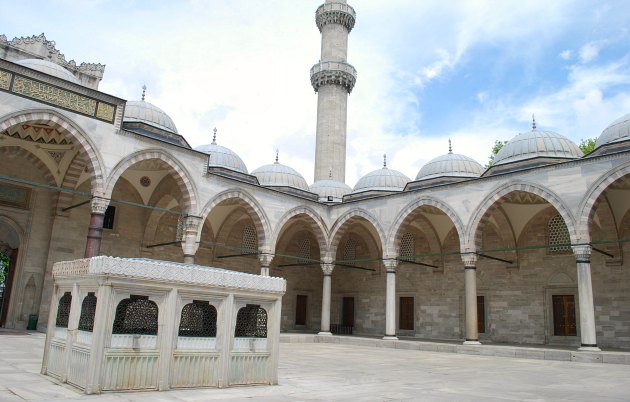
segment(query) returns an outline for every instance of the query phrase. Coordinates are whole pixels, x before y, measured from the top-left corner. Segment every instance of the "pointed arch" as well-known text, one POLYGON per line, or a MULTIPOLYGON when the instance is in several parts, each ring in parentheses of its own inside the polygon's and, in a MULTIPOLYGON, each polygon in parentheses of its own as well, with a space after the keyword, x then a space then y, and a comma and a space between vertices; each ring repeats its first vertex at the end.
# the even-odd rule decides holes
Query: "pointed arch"
POLYGON ((328 244, 327 229, 319 214, 312 209, 306 206, 299 206, 301 207, 296 207, 286 212, 277 224, 276 229, 273 233, 272 237, 269 242, 270 246, 275 250, 280 235, 288 222, 294 217, 301 215, 305 215, 309 217, 311 222, 311 226, 314 234, 319 244, 320 252, 321 253, 325 252, 328 244))
POLYGON ((117 163, 117 164, 112 170, 107 180, 104 193, 104 197, 110 199, 116 184, 125 171, 135 164, 142 161, 152 159, 157 159, 163 162, 169 167, 169 171, 173 176, 182 194, 182 212, 192 215, 196 215, 198 210, 197 207, 197 194, 196 189, 190 175, 185 167, 171 154, 161 149, 146 149, 129 155, 117 163))
MULTIPOLYGON (((105 174, 103 158, 98 151, 96 145, 80 126, 64 115, 54 110, 48 109, 31 109, 17 112, 0 117, 0 133, 11 127, 29 122, 50 125, 54 128, 63 130, 78 143, 81 150, 80 153, 84 158, 91 173, 90 177, 92 193, 100 196, 104 191, 104 180, 105 174)), ((112 136, 115 130, 112 127, 112 136)))
POLYGON ((402 226, 407 220, 409 216, 422 206, 429 206, 437 208, 450 218, 457 232, 460 243, 460 248, 463 249, 465 228, 461 219, 451 206, 436 198, 428 196, 425 196, 408 204, 397 216, 390 229, 387 240, 387 245, 383 252, 385 255, 390 256, 396 255, 396 251, 398 248, 398 233, 402 226))
POLYGON ((513 192, 524 192, 534 194, 542 198, 555 208, 564 220, 568 228, 572 243, 577 243, 578 239, 574 217, 570 210, 561 200, 559 196, 547 188, 534 183, 522 181, 512 182, 501 185, 492 190, 476 208, 476 212, 471 218, 466 229, 465 241, 463 251, 473 251, 480 247, 481 241, 481 232, 479 227, 482 220, 500 205, 497 203, 505 196, 513 192))
MULTIPOLYGON (((224 191, 218 194, 208 202, 201 212, 201 222, 205 222, 208 216, 217 205, 227 200, 234 199, 239 200, 239 204, 244 207, 254 223, 259 237, 259 248, 262 244, 263 249, 270 249, 270 245, 269 240, 271 232, 269 221, 264 211, 258 201, 247 192, 238 188, 233 188, 224 191)), ((197 235, 197 242, 201 237, 201 229, 204 225, 200 225, 200 229, 197 235)))
POLYGON ((329 256, 332 260, 336 254, 338 245, 345 232, 344 225, 350 220, 354 218, 362 218, 370 224, 373 228, 376 231, 380 247, 383 248, 386 243, 386 237, 385 232, 378 220, 374 216, 364 209, 360 208, 355 208, 348 211, 337 219, 333 225, 330 233, 330 243, 328 249, 329 256))

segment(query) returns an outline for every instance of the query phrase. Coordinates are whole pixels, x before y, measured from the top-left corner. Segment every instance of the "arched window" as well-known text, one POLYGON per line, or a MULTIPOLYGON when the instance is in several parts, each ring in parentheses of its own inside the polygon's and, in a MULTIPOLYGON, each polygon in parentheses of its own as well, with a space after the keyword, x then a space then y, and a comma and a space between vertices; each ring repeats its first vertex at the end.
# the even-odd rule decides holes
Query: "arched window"
POLYGON ((310 259, 311 257, 311 252, 310 248, 311 248, 310 240, 308 238, 304 238, 300 240, 299 239, 298 245, 299 257, 306 259, 310 259))
POLYGON ((181 317, 178 335, 180 336, 193 337, 216 337, 217 327, 217 313, 216 308, 207 301, 194 300, 193 303, 186 304, 183 308, 181 313, 181 317))
POLYGON ((56 321, 56 327, 68 328, 69 317, 71 308, 72 298, 71 292, 65 292, 63 296, 59 299, 56 321))
POLYGON ((250 252, 254 253, 257 252, 257 235, 255 229, 250 224, 243 229, 242 238, 242 247, 244 250, 244 252, 250 252))
POLYGON ((413 234, 409 233, 406 233, 402 236, 399 251, 399 258, 402 260, 412 260, 415 253, 415 238, 413 234))
POLYGON ((158 329, 158 308, 155 302, 148 300, 147 296, 130 295, 130 298, 122 300, 118 305, 116 309, 116 313, 112 333, 115 334, 134 334, 157 335, 158 329))
POLYGON ((249 304, 238 310, 237 316, 235 332, 235 337, 242 337, 267 338, 267 312, 258 305, 249 304))
POLYGON ((353 238, 349 238, 345 243, 344 251, 343 255, 343 259, 347 261, 354 260, 356 257, 356 253, 357 243, 355 239, 353 238))
POLYGON ((78 329, 84 331, 91 332, 93 331, 95 312, 96 308, 97 298, 93 292, 89 292, 85 298, 83 299, 78 329))
POLYGON ((567 253, 571 251, 570 243, 571 243, 569 232, 564 220, 560 214, 557 214, 548 221, 548 249, 550 253, 567 253))

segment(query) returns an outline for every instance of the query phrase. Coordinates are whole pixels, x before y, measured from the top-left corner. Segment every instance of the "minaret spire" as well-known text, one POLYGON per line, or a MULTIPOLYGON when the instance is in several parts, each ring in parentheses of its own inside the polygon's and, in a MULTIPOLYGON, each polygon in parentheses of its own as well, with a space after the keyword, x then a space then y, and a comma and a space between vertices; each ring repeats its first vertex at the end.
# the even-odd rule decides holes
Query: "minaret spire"
POLYGON ((346 147, 347 113, 347 103, 348 95, 352 90, 356 81, 356 71, 353 66, 347 63, 348 35, 354 26, 356 13, 352 7, 347 4, 346 0, 327 0, 316 11, 316 23, 321 33, 321 52, 320 61, 311 68, 311 83, 318 96, 315 167, 314 176, 314 181, 325 180, 329 175, 328 168, 332 169, 332 175, 337 180, 345 182, 346 147))
POLYGON ((536 115, 532 114, 532 131, 535 131, 537 127, 536 126, 535 116, 536 115))
POLYGON ((145 98, 147 86, 145 85, 143 85, 142 88, 143 91, 142 92, 141 100, 144 101, 145 101, 145 98))

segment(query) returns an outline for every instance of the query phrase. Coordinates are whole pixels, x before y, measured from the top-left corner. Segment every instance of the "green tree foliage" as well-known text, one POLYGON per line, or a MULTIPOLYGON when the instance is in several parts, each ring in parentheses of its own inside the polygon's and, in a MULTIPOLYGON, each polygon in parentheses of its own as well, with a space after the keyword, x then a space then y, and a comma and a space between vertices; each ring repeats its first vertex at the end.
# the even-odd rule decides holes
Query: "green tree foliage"
POLYGON ((486 169, 492 166, 494 162, 495 157, 497 154, 503 147, 508 141, 495 140, 495 142, 491 150, 491 154, 489 157, 488 163, 485 166, 486 169))
POLYGON ((585 155, 589 153, 595 149, 596 143, 596 139, 594 138, 590 138, 588 139, 584 139, 580 140, 579 147, 585 155))
POLYGON ((5 254, 1 252, 0 253, 0 283, 4 283, 5 280, 8 273, 9 257, 5 254))

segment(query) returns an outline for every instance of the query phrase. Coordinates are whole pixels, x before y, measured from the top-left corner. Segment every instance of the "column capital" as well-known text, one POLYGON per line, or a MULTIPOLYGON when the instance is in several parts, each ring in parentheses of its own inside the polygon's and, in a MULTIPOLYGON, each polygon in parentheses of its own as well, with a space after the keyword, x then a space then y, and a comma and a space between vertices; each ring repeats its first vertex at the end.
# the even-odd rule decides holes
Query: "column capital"
POLYGON ((95 214, 99 214, 104 215, 107 208, 109 206, 110 200, 108 199, 96 196, 93 196, 91 200, 91 212, 95 214))
POLYGON ((476 253, 472 252, 468 252, 466 253, 462 253, 461 256, 465 268, 468 267, 475 268, 478 260, 478 256, 476 253))
POLYGON ((590 258, 592 250, 592 247, 589 245, 580 245, 578 246, 572 246, 572 249, 577 262, 579 263, 582 262, 590 263, 590 258))
POLYGON ((259 258, 259 259, 261 266, 265 267, 269 267, 274 257, 274 255, 268 252, 262 251, 260 251, 259 258))
POLYGON ((395 273, 398 265, 398 260, 397 260, 393 258, 386 258, 384 259, 383 260, 383 265, 385 266, 386 272, 391 273, 395 273))
POLYGON ((325 263, 325 262, 320 264, 321 268, 323 272, 324 276, 331 276, 334 269, 334 264, 330 263, 325 263))

